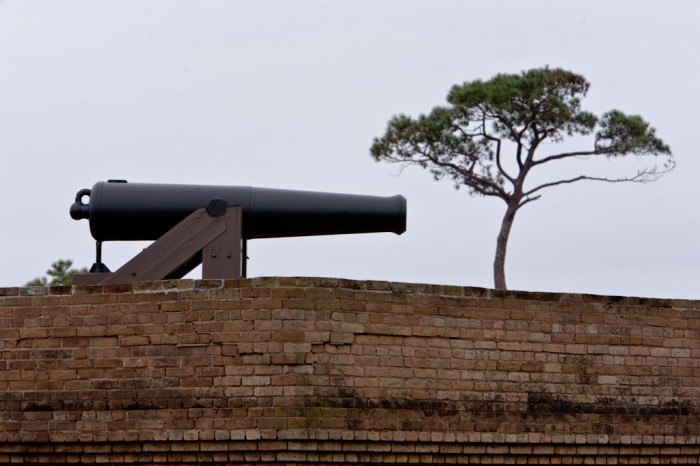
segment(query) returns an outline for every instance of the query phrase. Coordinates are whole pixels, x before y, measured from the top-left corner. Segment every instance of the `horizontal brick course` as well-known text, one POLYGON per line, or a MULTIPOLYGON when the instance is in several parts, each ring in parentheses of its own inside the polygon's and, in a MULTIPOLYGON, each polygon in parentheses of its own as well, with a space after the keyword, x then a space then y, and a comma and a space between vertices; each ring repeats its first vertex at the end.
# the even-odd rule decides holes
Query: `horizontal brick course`
POLYGON ((697 465, 700 424, 700 301, 499 291, 477 288, 319 278, 270 278, 231 280, 172 280, 124 285, 0 289, 0 463, 23 458, 40 461, 171 462, 285 462, 289 463, 396 462, 511 462, 518 458, 573 464, 571 458, 595 457, 605 464, 632 464, 632 458, 662 457, 697 465))

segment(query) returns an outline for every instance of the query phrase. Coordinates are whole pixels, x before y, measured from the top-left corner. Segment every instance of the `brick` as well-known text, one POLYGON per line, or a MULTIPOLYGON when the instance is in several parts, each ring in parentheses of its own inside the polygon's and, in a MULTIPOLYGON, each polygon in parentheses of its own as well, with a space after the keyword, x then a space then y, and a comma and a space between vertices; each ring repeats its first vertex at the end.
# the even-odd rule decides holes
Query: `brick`
POLYGON ((119 337, 94 337, 90 339, 90 346, 95 347, 110 347, 119 345, 119 337))
POLYGON ((119 342, 121 346, 144 346, 149 344, 150 340, 148 336, 126 336, 119 338, 119 342))
POLYGON ((355 334, 351 332, 331 332, 330 337, 330 344, 349 344, 353 343, 355 338, 355 334))
POLYGON ((195 346, 208 345, 212 340, 212 335, 208 333, 204 334, 187 334, 179 335, 178 344, 180 346, 195 346))

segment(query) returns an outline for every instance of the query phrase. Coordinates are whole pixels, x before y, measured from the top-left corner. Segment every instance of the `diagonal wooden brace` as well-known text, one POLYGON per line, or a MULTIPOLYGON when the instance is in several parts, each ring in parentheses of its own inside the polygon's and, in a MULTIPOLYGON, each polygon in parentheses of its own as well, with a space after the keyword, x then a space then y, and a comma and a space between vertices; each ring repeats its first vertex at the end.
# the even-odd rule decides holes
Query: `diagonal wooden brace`
POLYGON ((103 284, 120 284, 141 281, 160 280, 174 278, 180 278, 202 262, 203 266, 202 278, 240 278, 242 262, 241 246, 242 242, 241 206, 227 206, 222 216, 211 216, 205 208, 198 209, 166 233, 147 248, 113 273, 109 274, 98 283, 103 284))

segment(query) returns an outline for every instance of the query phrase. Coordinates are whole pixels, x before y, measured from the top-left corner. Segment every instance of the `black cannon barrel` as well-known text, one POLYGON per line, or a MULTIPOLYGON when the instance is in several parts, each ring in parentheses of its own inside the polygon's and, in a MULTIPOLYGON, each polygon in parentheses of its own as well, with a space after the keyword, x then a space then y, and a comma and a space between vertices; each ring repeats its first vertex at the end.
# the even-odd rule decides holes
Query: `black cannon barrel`
POLYGON ((118 180, 97 183, 90 189, 79 190, 69 212, 74 219, 89 219, 92 236, 98 241, 156 240, 198 208, 207 207, 212 200, 223 200, 229 205, 241 205, 243 214, 243 237, 247 239, 380 232, 404 233, 406 226, 406 199, 400 195, 385 197, 235 186, 221 186, 133 183, 118 180))

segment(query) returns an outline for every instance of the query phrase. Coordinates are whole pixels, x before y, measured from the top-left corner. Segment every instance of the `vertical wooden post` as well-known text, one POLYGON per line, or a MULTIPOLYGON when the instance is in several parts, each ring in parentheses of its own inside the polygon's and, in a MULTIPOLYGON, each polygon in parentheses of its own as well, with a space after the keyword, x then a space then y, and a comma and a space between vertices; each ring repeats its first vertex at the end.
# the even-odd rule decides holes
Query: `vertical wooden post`
POLYGON ((239 206, 228 206, 224 215, 226 225, 223 233, 207 245, 202 251, 202 278, 206 279, 213 278, 241 278, 242 274, 242 208, 239 206))

